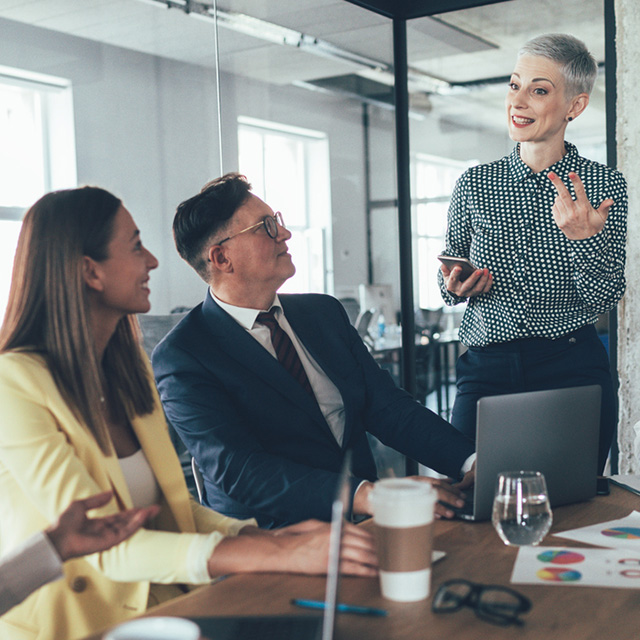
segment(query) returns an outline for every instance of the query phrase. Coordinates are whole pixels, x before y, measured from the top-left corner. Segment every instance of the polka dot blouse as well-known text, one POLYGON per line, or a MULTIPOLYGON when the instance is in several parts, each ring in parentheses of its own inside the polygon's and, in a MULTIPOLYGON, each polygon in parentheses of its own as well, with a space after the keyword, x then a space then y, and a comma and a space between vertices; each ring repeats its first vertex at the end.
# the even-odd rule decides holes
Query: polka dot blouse
MULTIPOLYGON (((457 182, 449 210, 445 252, 450 255, 468 257, 479 268, 487 268, 495 280, 489 292, 469 299, 460 330, 460 339, 466 345, 479 346, 529 337, 556 338, 596 321, 597 315, 612 309, 626 290, 624 274, 627 206, 626 182, 619 172, 579 156, 575 146, 565 142, 567 153, 559 162, 536 174, 520 158, 518 145, 509 156, 497 161, 468 169, 457 182), (604 227, 598 234, 583 240, 569 240, 553 221, 552 209, 557 193, 548 176, 550 170, 558 174, 575 199, 575 193, 568 177, 570 171, 577 173, 583 182, 590 202, 596 209, 606 197, 615 200, 604 227)), ((467 300, 446 292, 442 273, 438 271, 441 292, 446 305, 454 305, 467 300)))

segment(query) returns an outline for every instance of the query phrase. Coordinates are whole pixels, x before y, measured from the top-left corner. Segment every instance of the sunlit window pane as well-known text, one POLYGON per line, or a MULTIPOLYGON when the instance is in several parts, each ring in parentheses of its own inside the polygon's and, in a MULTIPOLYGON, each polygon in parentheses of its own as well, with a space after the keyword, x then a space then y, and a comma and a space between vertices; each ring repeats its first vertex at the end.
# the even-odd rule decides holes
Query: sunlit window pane
POLYGON ((329 207, 330 188, 328 166, 328 146, 325 136, 314 131, 311 135, 292 133, 290 129, 279 131, 274 123, 267 123, 263 126, 256 125, 239 122, 239 164, 241 173, 245 174, 253 186, 253 192, 264 200, 275 210, 281 211, 287 228, 291 231, 292 237, 287 243, 296 268, 296 274, 283 285, 281 292, 326 292, 327 255, 330 251, 327 246, 328 228, 331 218, 329 207))
POLYGON ((38 74, 39 79, 34 79, 33 74, 2 66, 2 80, 0 84, 0 314, 4 316, 10 286, 14 255, 24 211, 49 190, 76 186, 75 145, 71 86, 65 79, 38 74))
POLYGON ((3 277, 0 277, 0 318, 4 317, 10 286, 11 276, 16 246, 22 223, 18 221, 12 221, 0 220, 0 273, 3 277))
POLYGON ((445 236, 449 203, 456 181, 467 167, 476 161, 462 162, 421 154, 415 158, 413 168, 415 177, 414 184, 414 197, 419 201, 413 208, 417 259, 415 279, 419 304, 421 308, 438 308, 443 306, 437 280, 437 271, 440 266, 436 256, 445 249, 445 236))
POLYGON ((44 153, 40 96, 34 91, 11 85, 0 85, 0 170, 0 206, 15 207, 27 207, 45 191, 44 153))
MULTIPOLYGON (((448 202, 433 203, 418 205, 417 210, 417 223, 418 235, 423 236, 440 237, 444 238, 444 231, 446 228, 447 220, 448 202)), ((443 249, 444 247, 444 239, 443 241, 443 249)))
POLYGON ((281 211, 286 217, 287 224, 297 227, 307 227, 305 165, 303 144, 299 141, 285 136, 268 135, 265 139, 265 172, 266 194, 270 204, 281 211))

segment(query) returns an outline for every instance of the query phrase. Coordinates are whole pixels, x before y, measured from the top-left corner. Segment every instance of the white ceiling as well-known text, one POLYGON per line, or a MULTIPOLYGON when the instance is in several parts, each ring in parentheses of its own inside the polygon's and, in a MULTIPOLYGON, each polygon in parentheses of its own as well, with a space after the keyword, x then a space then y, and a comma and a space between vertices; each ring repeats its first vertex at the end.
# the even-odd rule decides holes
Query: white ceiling
MULTIPOLYGON (((499 4, 443 14, 435 21, 427 17, 408 22, 409 63, 412 68, 449 82, 464 82, 506 76, 510 73, 519 46, 531 36, 545 32, 569 32, 584 40, 598 61, 604 60, 603 0, 511 0, 499 4)), ((215 56, 213 21, 195 19, 178 9, 167 9, 137 0, 0 0, 0 17, 18 21, 117 46, 200 65, 214 66, 215 56)), ((345 50, 391 65, 393 61, 391 24, 389 20, 343 0, 218 0, 218 9, 245 14, 319 38, 345 50)), ((361 68, 349 62, 319 56, 293 47, 274 44, 221 27, 218 31, 221 70, 277 84, 286 84, 360 72, 361 68)), ((503 85, 471 94, 478 111, 502 109, 503 85)), ((601 84, 592 98, 591 116, 582 119, 582 126, 589 127, 589 118, 600 121, 604 107, 603 91, 601 84)), ((454 118, 457 108, 469 110, 469 96, 462 98, 446 98, 447 108, 454 118)), ((366 72, 367 77, 388 81, 372 72, 366 72)), ((432 103, 437 107, 440 99, 436 96, 432 103)))

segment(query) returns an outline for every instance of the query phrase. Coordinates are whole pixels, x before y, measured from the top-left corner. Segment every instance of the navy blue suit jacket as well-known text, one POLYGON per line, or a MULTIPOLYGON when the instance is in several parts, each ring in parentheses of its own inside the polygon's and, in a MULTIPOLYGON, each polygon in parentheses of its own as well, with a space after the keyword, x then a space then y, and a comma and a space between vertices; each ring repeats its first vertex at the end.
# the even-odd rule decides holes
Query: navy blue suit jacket
POLYGON ((396 386, 388 374, 376 364, 350 322, 341 304, 330 296, 314 294, 280 295, 283 311, 297 336, 341 393, 345 409, 345 430, 342 448, 338 445, 316 403, 269 352, 207 295, 205 301, 190 312, 155 349, 152 358, 157 384, 167 417, 173 425, 203 472, 207 504, 217 511, 238 518, 256 517, 262 527, 278 526, 311 518, 329 520, 337 477, 345 449, 352 448, 353 493, 362 480, 376 480, 376 467, 367 438, 367 430, 386 444, 440 472, 455 477, 475 447, 467 438, 396 386))

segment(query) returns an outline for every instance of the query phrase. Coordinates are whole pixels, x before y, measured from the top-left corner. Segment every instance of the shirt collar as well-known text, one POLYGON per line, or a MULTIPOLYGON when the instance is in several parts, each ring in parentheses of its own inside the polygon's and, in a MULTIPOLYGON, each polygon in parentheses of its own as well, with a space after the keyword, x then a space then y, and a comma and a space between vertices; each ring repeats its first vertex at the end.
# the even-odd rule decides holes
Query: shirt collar
POLYGON ((569 172, 575 168, 575 160, 578 156, 578 151, 575 145, 565 141, 566 154, 556 163, 536 174, 522 161, 519 151, 520 146, 519 142, 507 158, 510 171, 514 179, 519 182, 533 175, 545 177, 552 171, 556 173, 561 178, 565 178, 569 172))
MULTIPOLYGON (((222 301, 216 297, 212 289, 209 287, 209 293, 214 301, 238 323, 247 330, 253 330, 258 314, 264 311, 264 310, 241 307, 235 306, 222 301)), ((276 319, 278 319, 282 311, 280 302, 277 293, 273 301, 268 310, 274 309, 276 319)))

